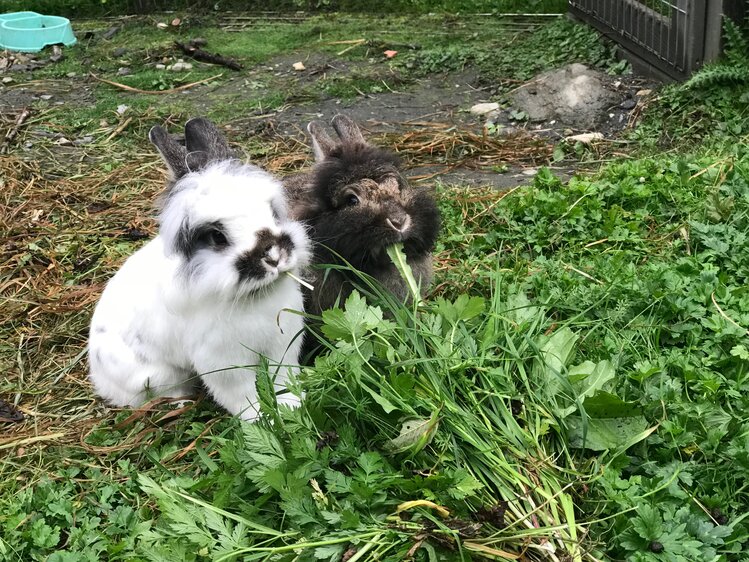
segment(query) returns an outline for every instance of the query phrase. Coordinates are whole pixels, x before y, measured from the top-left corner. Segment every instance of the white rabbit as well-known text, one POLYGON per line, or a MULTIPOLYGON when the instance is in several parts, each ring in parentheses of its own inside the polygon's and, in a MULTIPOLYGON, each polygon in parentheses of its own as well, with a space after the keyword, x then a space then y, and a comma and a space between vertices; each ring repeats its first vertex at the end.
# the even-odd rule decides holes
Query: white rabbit
MULTIPOLYGON (((155 396, 182 396, 191 394, 198 377, 221 407, 250 420, 258 417, 254 370, 262 355, 270 361, 271 375, 276 368, 276 384, 284 385, 290 369, 297 369, 302 337, 303 317, 287 310, 303 311, 302 293, 297 283, 283 272, 298 273, 310 260, 309 244, 303 225, 288 218, 281 184, 260 168, 233 160, 227 144, 212 122, 198 117, 185 125, 185 148, 174 141, 162 127, 154 127, 148 136, 161 153, 172 174, 164 199, 158 236, 132 255, 107 285, 92 316, 89 341, 90 378, 98 394, 112 404, 137 406, 155 396)), ((277 398, 282 403, 298 405, 298 398, 289 394, 277 398)))

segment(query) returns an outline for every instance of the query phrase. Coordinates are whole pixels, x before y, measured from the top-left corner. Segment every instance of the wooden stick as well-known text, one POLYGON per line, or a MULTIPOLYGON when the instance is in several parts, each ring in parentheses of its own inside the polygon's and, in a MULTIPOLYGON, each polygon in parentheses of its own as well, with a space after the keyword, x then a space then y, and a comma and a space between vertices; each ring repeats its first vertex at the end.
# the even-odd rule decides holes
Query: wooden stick
POLYGON ((237 71, 242 69, 242 65, 237 61, 216 53, 212 53, 200 49, 198 45, 190 43, 191 44, 184 44, 175 40, 174 45, 186 55, 196 60, 212 64, 225 66, 233 70, 237 71))
POLYGON ((6 134, 2 144, 0 147, 0 153, 5 154, 10 144, 17 135, 20 129, 30 116, 32 111, 26 106, 17 117, 13 126, 6 134))
POLYGON ((110 141, 120 133, 129 125, 132 120, 132 117, 128 117, 124 122, 122 122, 106 140, 105 142, 109 142, 110 141))
POLYGON ((364 44, 365 44, 366 40, 365 39, 361 39, 361 40, 356 41, 348 47, 345 48, 336 54, 338 55, 336 56, 340 56, 353 49, 364 44))
POLYGON ((101 78, 92 73, 90 75, 96 80, 113 86, 129 92, 145 94, 169 94, 185 90, 194 86, 215 80, 223 75, 223 73, 195 82, 166 90, 143 90, 126 85, 101 78))

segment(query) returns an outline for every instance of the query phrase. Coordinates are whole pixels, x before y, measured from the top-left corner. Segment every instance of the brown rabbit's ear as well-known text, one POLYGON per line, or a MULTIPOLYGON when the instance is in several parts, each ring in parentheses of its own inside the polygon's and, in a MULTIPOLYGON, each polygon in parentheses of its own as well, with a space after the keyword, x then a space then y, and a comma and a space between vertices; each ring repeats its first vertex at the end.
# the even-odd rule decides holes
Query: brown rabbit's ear
POLYGON ((348 117, 342 114, 337 114, 332 120, 332 125, 343 143, 350 143, 367 144, 358 126, 348 117))
POLYGON ((233 154, 222 134, 212 122, 205 118, 201 117, 189 120, 185 126, 185 142, 188 155, 188 163, 191 171, 196 171, 213 162, 223 161, 232 158, 233 154))
POLYGON ((174 140, 162 126, 154 126, 149 132, 149 140, 156 146, 168 168, 174 180, 177 180, 189 172, 187 161, 187 153, 186 149, 174 140))
POLYGON ((312 139, 313 149, 316 162, 320 162, 326 159, 330 154, 335 146, 335 142, 331 138, 325 130, 322 124, 316 121, 313 121, 308 124, 307 129, 312 139))

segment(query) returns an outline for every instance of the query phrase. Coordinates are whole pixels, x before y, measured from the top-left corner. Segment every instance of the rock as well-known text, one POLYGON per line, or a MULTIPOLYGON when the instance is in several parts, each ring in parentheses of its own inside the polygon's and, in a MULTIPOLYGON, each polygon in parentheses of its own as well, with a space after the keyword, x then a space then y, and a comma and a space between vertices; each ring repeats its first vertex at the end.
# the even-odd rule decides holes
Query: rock
POLYGON ((11 77, 5 77, 2 79, 2 83, 5 84, 11 83, 15 80, 11 77))
POLYGON ((179 59, 177 62, 166 68, 169 70, 176 72, 187 71, 192 69, 193 67, 191 63, 184 62, 183 60, 179 59))
POLYGON ((521 173, 526 176, 532 176, 530 177, 537 175, 538 171, 538 169, 534 168, 530 168, 522 171, 521 173))
POLYGON ((129 108, 130 107, 124 104, 120 104, 116 109, 116 111, 118 115, 123 115, 129 108))
POLYGON ((84 137, 77 139, 73 141, 73 145, 79 146, 82 145, 88 144, 94 141, 92 136, 84 136, 84 137))
POLYGON ((300 61, 300 62, 293 63, 293 65, 292 66, 295 71, 302 71, 306 68, 304 64, 300 61))
POLYGON ((112 39, 121 29, 121 27, 119 26, 113 26, 103 33, 102 36, 103 39, 108 40, 112 39))
POLYGON ((115 58, 119 58, 126 54, 127 53, 127 49, 123 47, 119 47, 119 48, 113 50, 112 55, 115 58))
POLYGON ((547 121, 555 119, 563 125, 580 129, 589 129, 594 127, 606 113, 607 109, 618 102, 618 96, 605 88, 605 77, 602 73, 592 70, 581 64, 572 64, 562 68, 541 74, 525 87, 520 87, 509 96, 514 108, 527 114, 530 121, 547 121), (531 88, 535 93, 531 93, 531 88))
POLYGON ((160 22, 156 24, 157 28, 162 29, 166 29, 169 27, 168 24, 161 22, 160 22))
POLYGON ((130 68, 126 67, 120 67, 117 72, 118 75, 122 76, 126 76, 131 74, 131 72, 130 68))
POLYGON ((68 145, 72 145, 71 141, 64 137, 59 137, 55 142, 55 144, 62 146, 68 145))
POLYGON ((70 72, 66 74, 66 77, 71 78, 77 77, 75 72, 70 72))
POLYGON ((164 64, 157 64, 156 63, 155 68, 159 70, 164 70, 166 69, 166 65, 164 64))
POLYGON ((652 92, 652 90, 648 89, 642 89, 642 90, 637 91, 635 95, 638 97, 642 97, 650 95, 652 92))
POLYGON ((471 114, 479 116, 484 115, 491 112, 499 109, 499 104, 495 102, 489 103, 479 103, 472 106, 469 110, 471 114))
POLYGON ((627 110, 630 110, 634 108, 637 104, 636 100, 630 99, 626 99, 620 104, 620 108, 627 110))
POLYGON ((41 100, 43 100, 47 101, 51 100, 53 96, 49 94, 45 94, 39 96, 41 100))
POLYGON ((602 140, 604 137, 602 133, 596 132, 587 133, 569 136, 565 138, 566 141, 571 142, 579 142, 583 144, 589 144, 595 140, 602 140))

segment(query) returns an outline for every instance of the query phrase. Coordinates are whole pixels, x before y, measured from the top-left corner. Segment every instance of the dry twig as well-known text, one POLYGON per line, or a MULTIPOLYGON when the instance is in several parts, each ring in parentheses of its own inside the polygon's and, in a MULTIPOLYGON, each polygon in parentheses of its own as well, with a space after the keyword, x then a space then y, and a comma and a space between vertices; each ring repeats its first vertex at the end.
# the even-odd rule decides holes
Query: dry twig
POLYGON ((96 80, 113 86, 123 90, 135 93, 148 94, 169 94, 185 90, 197 85, 213 81, 223 76, 223 73, 202 80, 187 84, 182 85, 178 87, 165 90, 144 90, 101 78, 92 73, 90 75, 96 80))

